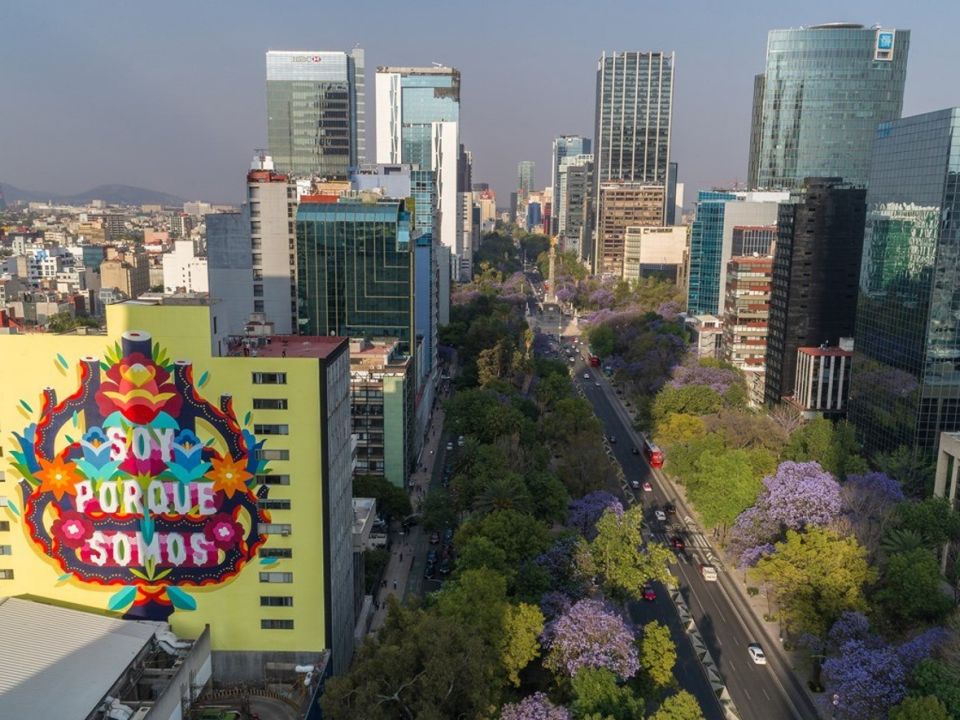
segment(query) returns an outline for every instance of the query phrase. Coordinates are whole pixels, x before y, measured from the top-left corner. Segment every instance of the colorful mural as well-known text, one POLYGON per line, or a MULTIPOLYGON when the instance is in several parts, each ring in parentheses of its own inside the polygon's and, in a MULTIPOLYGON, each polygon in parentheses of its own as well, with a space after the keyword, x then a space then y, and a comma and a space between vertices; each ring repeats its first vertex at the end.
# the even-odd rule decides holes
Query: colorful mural
POLYGON ((170 360, 146 332, 126 332, 103 360, 85 356, 79 363, 80 388, 61 402, 51 388, 44 391, 38 420, 15 435, 19 448, 12 453, 13 465, 22 477, 23 522, 37 549, 53 560, 62 572, 61 581, 119 587, 107 603, 110 610, 125 610, 128 618, 166 619, 174 609, 189 610, 197 608, 190 589, 221 584, 236 576, 266 540, 259 528, 271 518, 258 504, 257 475, 267 471, 258 451, 264 445, 237 421, 229 395, 221 395, 217 407, 199 395, 208 373, 194 383, 191 362, 170 360))

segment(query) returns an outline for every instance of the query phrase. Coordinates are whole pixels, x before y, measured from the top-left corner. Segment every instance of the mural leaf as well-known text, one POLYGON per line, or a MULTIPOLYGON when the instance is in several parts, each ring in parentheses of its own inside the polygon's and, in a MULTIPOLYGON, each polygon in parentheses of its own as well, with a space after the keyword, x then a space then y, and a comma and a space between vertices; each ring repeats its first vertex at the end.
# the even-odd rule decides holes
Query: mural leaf
POLYGON ((21 406, 28 412, 32 414, 33 413, 33 409, 32 408, 26 401, 21 399, 20 402, 19 400, 21 406))
POLYGON ((209 372, 205 370, 200 377, 197 384, 198 387, 203 387, 206 383, 209 377, 209 372))
POLYGON ((21 514, 19 508, 15 505, 13 501, 7 498, 6 506, 11 512, 18 516, 22 515, 21 514))
POLYGON ((243 422, 244 425, 249 425, 252 415, 253 414, 249 411, 245 414, 243 422))
POLYGON ((68 369, 69 366, 67 361, 61 353, 57 353, 56 358, 59 365, 64 369, 68 369))
POLYGON ((119 611, 131 604, 134 600, 136 596, 137 590, 136 586, 126 586, 113 595, 110 599, 108 605, 108 609, 112 611, 119 611))
POLYGON ((176 586, 171 585, 166 588, 167 594, 175 608, 182 610, 195 610, 197 607, 196 599, 183 590, 176 586))
POLYGON ((261 565, 272 565, 277 563, 278 559, 274 557, 262 557, 259 561, 261 565))

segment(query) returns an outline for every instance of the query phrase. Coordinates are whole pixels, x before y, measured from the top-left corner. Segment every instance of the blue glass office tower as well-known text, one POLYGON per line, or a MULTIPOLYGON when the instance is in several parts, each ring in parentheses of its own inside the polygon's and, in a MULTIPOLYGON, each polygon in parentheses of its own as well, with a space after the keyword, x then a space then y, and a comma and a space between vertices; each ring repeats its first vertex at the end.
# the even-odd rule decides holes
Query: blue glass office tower
POLYGON ((940 431, 960 431, 960 107, 906 118, 881 125, 876 132, 866 201, 867 207, 857 309, 853 371, 848 415, 869 453, 886 452, 903 446, 921 453, 936 449, 940 431))
POLYGON ((367 338, 392 337, 400 339, 403 352, 411 353, 415 336, 413 289, 414 285, 414 245, 411 238, 412 222, 412 200, 390 200, 372 201, 341 197, 338 202, 311 202, 306 198, 299 206, 296 220, 297 242, 297 294, 299 330, 303 335, 336 335, 367 338))
POLYGON ((874 132, 879 123, 900 118, 910 37, 910 30, 894 30, 843 23, 835 23, 795 29, 769 31, 764 78, 755 80, 748 182, 751 188, 790 189, 800 186, 805 176, 840 177, 848 184, 861 185, 867 182, 874 132))
POLYGON ((552 199, 553 207, 552 214, 552 233, 557 234, 560 214, 559 210, 561 203, 560 176, 560 167, 563 159, 591 153, 591 139, 576 135, 564 135, 558 137, 553 141, 552 152, 552 186, 553 190, 552 199))
POLYGON ((698 196, 696 215, 691 227, 690 244, 690 263, 688 281, 688 312, 692 314, 712 314, 717 312, 719 299, 719 284, 724 216, 727 201, 735 200, 736 196, 729 193, 706 191, 699 191, 698 196))

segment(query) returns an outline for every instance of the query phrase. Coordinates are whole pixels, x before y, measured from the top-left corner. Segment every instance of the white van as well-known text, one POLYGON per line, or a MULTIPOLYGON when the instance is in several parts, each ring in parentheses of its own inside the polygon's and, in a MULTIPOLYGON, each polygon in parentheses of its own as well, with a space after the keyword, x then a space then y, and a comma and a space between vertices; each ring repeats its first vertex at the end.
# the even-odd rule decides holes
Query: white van
POLYGON ((701 564, 700 569, 701 574, 704 580, 710 582, 717 582, 718 578, 716 569, 711 565, 701 564))

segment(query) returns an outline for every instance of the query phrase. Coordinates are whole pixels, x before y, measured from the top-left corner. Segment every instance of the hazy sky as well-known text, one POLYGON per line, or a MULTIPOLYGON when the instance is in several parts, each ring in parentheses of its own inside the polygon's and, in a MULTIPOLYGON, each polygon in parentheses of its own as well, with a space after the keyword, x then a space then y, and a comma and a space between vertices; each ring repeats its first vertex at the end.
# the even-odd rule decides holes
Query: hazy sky
POLYGON ((553 0, 404 0, 327 0, 270 2, 177 0, 149 3, 109 0, 2 0, 0 58, 0 182, 57 193, 79 192, 104 183, 124 183, 214 201, 240 202, 245 172, 255 147, 265 147, 265 50, 342 50, 358 45, 366 50, 368 73, 368 151, 373 161, 373 69, 378 65, 429 65, 434 60, 462 71, 462 139, 474 153, 474 180, 492 182, 502 206, 515 186, 518 160, 535 160, 537 187, 548 181, 551 139, 558 134, 593 134, 596 63, 602 49, 676 51, 673 151, 689 201, 696 189, 745 179, 753 75, 763 69, 767 29, 835 21, 875 24, 912 30, 904 115, 960 105, 960 64, 955 51, 960 8, 958 0, 781 1, 648 0, 553 0))

